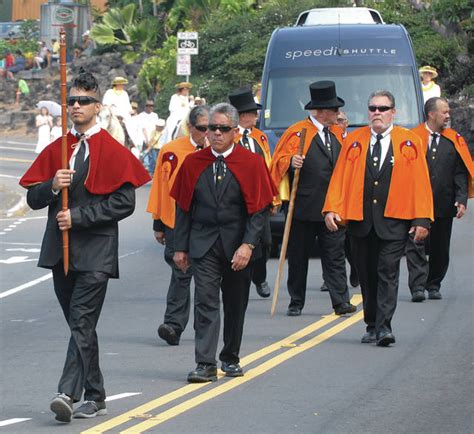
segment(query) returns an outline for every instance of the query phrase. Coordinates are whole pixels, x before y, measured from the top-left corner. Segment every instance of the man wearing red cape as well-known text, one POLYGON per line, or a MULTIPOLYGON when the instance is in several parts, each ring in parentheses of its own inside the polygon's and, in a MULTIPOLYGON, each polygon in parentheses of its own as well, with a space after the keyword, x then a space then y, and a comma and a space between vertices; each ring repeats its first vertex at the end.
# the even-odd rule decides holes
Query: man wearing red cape
POLYGON ((102 374, 100 370, 96 327, 104 300, 109 278, 118 278, 118 222, 133 213, 135 206, 135 189, 149 181, 149 175, 134 156, 96 123, 96 117, 100 109, 100 94, 97 82, 92 74, 83 71, 73 80, 68 99, 69 114, 74 125, 67 137, 69 169, 61 169, 61 138, 47 146, 20 180, 20 185, 28 189, 27 202, 32 209, 48 208, 48 219, 38 265, 52 270, 55 292, 71 332, 64 368, 58 387, 58 392, 51 402, 50 407, 59 422, 70 422, 72 415, 76 418, 88 418, 106 414, 105 393, 102 374), (69 270, 66 276, 63 267, 61 231, 69 231, 69 270), (61 198, 63 188, 69 188, 68 210, 62 211, 61 198), (73 404, 80 401, 84 393, 84 402, 73 413, 73 404))
POLYGON ((209 116, 209 140, 211 146, 187 156, 175 180, 171 193, 177 204, 174 245, 175 249, 174 259, 177 266, 185 273, 192 261, 195 284, 195 356, 197 368, 188 374, 188 381, 193 383, 216 381, 217 377, 216 355, 220 326, 220 290, 222 294, 224 317, 224 345, 219 357, 226 376, 235 377, 243 375, 239 357, 245 313, 248 302, 253 263, 261 254, 261 237, 273 198, 277 192, 272 182, 263 157, 234 144, 239 118, 237 110, 229 104, 221 103, 211 108, 209 116))

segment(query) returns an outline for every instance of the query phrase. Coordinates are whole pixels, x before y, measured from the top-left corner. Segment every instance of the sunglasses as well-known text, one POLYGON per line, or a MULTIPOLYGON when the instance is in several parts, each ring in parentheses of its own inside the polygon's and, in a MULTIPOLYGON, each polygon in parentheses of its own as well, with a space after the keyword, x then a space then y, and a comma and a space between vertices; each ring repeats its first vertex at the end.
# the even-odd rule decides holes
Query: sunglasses
POLYGON ((218 130, 219 130, 223 133, 227 133, 234 129, 236 127, 222 125, 214 124, 209 124, 208 129, 214 132, 218 130))
POLYGON ((72 96, 67 98, 67 103, 69 106, 73 106, 76 102, 81 106, 88 105, 93 103, 97 103, 100 102, 96 99, 92 97, 86 96, 72 96))
POLYGON ((340 123, 344 122, 347 122, 348 120, 349 119, 341 118, 337 118, 337 122, 342 122, 340 123))
POLYGON ((206 132, 208 130, 208 126, 202 125, 195 125, 194 128, 201 132, 206 132))
POLYGON ((372 112, 376 112, 377 110, 382 113, 392 109, 394 108, 391 106, 381 106, 369 105, 368 108, 369 111, 372 112))

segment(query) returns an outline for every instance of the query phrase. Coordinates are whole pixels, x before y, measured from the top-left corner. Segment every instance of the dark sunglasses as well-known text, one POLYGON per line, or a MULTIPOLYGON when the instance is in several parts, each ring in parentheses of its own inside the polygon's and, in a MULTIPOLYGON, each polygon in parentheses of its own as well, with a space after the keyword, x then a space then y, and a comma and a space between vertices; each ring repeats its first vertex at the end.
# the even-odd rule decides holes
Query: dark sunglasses
POLYGON ((208 130, 215 131, 219 130, 223 133, 227 133, 234 129, 236 127, 222 125, 214 124, 209 124, 208 128, 210 129, 208 130))
POLYGON ((73 106, 76 102, 81 106, 88 105, 92 103, 96 103, 100 102, 96 99, 92 97, 86 96, 72 96, 67 98, 67 103, 69 106, 73 106))
POLYGON ((198 125, 194 126, 194 128, 201 132, 206 132, 208 130, 208 126, 202 125, 198 125))
POLYGON ((377 110, 380 112, 385 112, 394 108, 391 106, 379 106, 369 105, 368 108, 369 111, 372 112, 376 112, 377 110))

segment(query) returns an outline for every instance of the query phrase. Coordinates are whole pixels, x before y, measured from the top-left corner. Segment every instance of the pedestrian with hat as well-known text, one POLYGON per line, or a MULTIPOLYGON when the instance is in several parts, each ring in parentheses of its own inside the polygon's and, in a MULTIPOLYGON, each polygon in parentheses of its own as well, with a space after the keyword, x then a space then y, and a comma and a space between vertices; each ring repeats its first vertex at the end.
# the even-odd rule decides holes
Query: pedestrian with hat
POLYGON ((149 147, 152 137, 154 134, 159 117, 158 115, 154 110, 155 106, 153 100, 147 100, 145 104, 144 110, 138 116, 139 123, 141 128, 144 139, 144 148, 146 149, 149 147))
POLYGON ((193 106, 190 101, 190 90, 193 85, 189 82, 180 82, 175 85, 176 89, 176 93, 172 95, 169 105, 169 110, 170 114, 166 122, 166 128, 161 141, 162 145, 176 138, 179 124, 188 115, 189 111, 193 106))
POLYGON ((438 77, 437 69, 431 66, 427 65, 420 68, 419 71, 421 77, 422 83, 422 89, 424 102, 433 97, 441 97, 441 89, 439 85, 435 83, 434 79, 438 77))
POLYGON ((272 179, 279 188, 281 200, 289 200, 289 178, 293 177, 294 169, 300 169, 298 189, 296 195, 293 218, 288 245, 288 291, 291 298, 287 312, 287 316, 300 316, 305 304, 309 258, 316 236, 320 247, 323 273, 328 288, 333 308, 337 315, 348 314, 356 311, 356 307, 350 303, 350 296, 347 284, 344 249, 345 231, 330 232, 325 225, 322 210, 326 194, 334 167, 341 151, 342 131, 336 124, 339 108, 344 106, 344 100, 337 96, 335 83, 331 81, 318 81, 309 86, 311 99, 304 108, 310 112, 308 118, 292 125, 285 131, 277 144, 270 168, 272 179), (297 152, 301 136, 305 137, 301 156, 297 152))
POLYGON ((130 101, 129 95, 125 89, 125 85, 127 85, 129 81, 125 78, 119 76, 114 78, 112 82, 112 88, 107 90, 103 96, 102 105, 111 107, 112 113, 116 116, 122 118, 125 122, 131 115, 133 110, 130 101))
MULTIPOLYGON (((244 87, 234 90, 229 96, 229 101, 237 110, 239 114, 239 123, 238 127, 239 131, 235 138, 235 143, 254 153, 258 154, 264 158, 267 168, 270 164, 271 158, 267 135, 260 130, 256 128, 258 113, 262 106, 256 102, 250 88, 244 87)), ((267 274, 266 265, 268 259, 270 255, 272 241, 270 223, 269 219, 267 218, 261 240, 262 250, 262 254, 260 258, 255 260, 252 275, 252 282, 255 284, 258 295, 264 298, 270 297, 270 289, 266 279, 267 274)))

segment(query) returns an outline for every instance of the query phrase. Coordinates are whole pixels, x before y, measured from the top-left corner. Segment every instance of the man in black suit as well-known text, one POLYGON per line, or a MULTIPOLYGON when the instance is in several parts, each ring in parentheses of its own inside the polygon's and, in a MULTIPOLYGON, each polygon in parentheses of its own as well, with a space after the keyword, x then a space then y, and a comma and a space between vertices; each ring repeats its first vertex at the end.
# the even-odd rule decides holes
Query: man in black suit
POLYGON ((275 173, 283 171, 282 165, 291 155, 291 163, 287 168, 291 177, 295 168, 300 170, 300 174, 288 246, 288 289, 291 299, 287 312, 288 316, 300 316, 305 303, 309 257, 316 237, 320 246, 323 275, 328 288, 334 310, 337 315, 352 313, 356 311, 356 307, 350 303, 350 296, 347 284, 344 249, 345 239, 345 231, 331 232, 325 227, 322 209, 330 179, 341 149, 342 132, 336 125, 339 108, 344 105, 344 101, 337 96, 334 81, 320 81, 310 85, 311 100, 304 108, 310 112, 309 118, 289 127, 277 144, 271 166, 272 176, 276 184, 275 173), (310 145, 303 148, 303 155, 298 155, 292 143, 294 138, 303 128, 307 129, 306 140, 310 145))
POLYGON ((382 348, 396 342, 392 332, 391 321, 396 308, 398 288, 399 265, 410 232, 416 242, 420 242, 427 236, 432 212, 432 204, 427 167, 421 152, 421 142, 417 136, 408 130, 392 125, 396 111, 394 96, 388 91, 373 92, 369 99, 369 126, 358 129, 349 134, 332 178, 324 206, 325 219, 328 229, 337 233, 343 220, 349 220, 348 229, 363 296, 364 318, 367 325, 366 332, 362 338, 361 343, 375 343, 382 348))
MULTIPOLYGON (((261 155, 265 160, 268 167, 270 165, 271 158, 267 135, 262 131, 256 128, 258 116, 258 111, 263 107, 256 102, 250 88, 240 88, 233 91, 229 96, 229 101, 237 110, 239 114, 239 133, 236 138, 236 143, 253 152, 261 155)), ((255 261, 252 276, 252 282, 255 284, 258 295, 264 298, 270 297, 270 289, 266 280, 267 276, 267 261, 270 256, 272 240, 270 220, 268 219, 263 232, 262 239, 262 254, 260 258, 255 261)))
POLYGON ((204 382, 217 380, 216 355, 220 325, 220 305, 219 294, 222 289, 224 317, 224 345, 219 357, 226 376, 234 377, 244 375, 239 363, 239 355, 252 271, 252 262, 261 255, 259 243, 275 190, 272 185, 265 163, 262 157, 234 144, 239 117, 236 109, 229 104, 221 103, 211 108, 209 116, 209 131, 208 136, 211 146, 199 152, 188 155, 177 176, 171 194, 176 199, 177 207, 174 244, 175 250, 174 259, 177 266, 185 273, 192 261, 195 284, 195 356, 198 367, 188 375, 188 382, 204 382))
POLYGON ((19 183, 28 188, 27 201, 31 208, 40 209, 48 206, 48 219, 38 265, 44 268, 52 269, 55 292, 71 332, 64 369, 58 385, 58 393, 49 406, 59 422, 70 422, 72 415, 76 418, 89 418, 106 414, 105 393, 102 374, 99 365, 99 357, 96 327, 105 297, 108 279, 118 277, 118 222, 133 213, 135 206, 135 188, 150 180, 149 176, 135 157, 96 123, 96 117, 100 109, 100 95, 97 82, 91 73, 81 72, 73 82, 68 99, 69 113, 74 125, 66 137, 70 169, 61 169, 61 138, 49 145, 38 157, 19 183), (69 270, 65 272, 62 255, 62 231, 69 231, 69 270), (62 211, 62 188, 69 188, 68 210, 62 211), (73 412, 73 403, 80 401, 84 391, 84 403, 73 412))
POLYGON ((406 257, 409 274, 409 284, 413 302, 422 302, 425 298, 425 288, 428 292, 428 298, 432 300, 438 300, 442 298, 440 291, 441 283, 447 272, 449 264, 449 255, 453 218, 462 218, 466 211, 468 196, 468 167, 472 170, 472 158, 466 146, 461 144, 462 137, 448 126, 450 119, 448 102, 444 98, 434 97, 426 101, 425 106, 426 123, 420 125, 412 130, 420 136, 425 147, 433 194, 435 219, 430 229, 430 249, 429 262, 426 258, 424 243, 416 244, 410 239, 407 245, 406 257))

